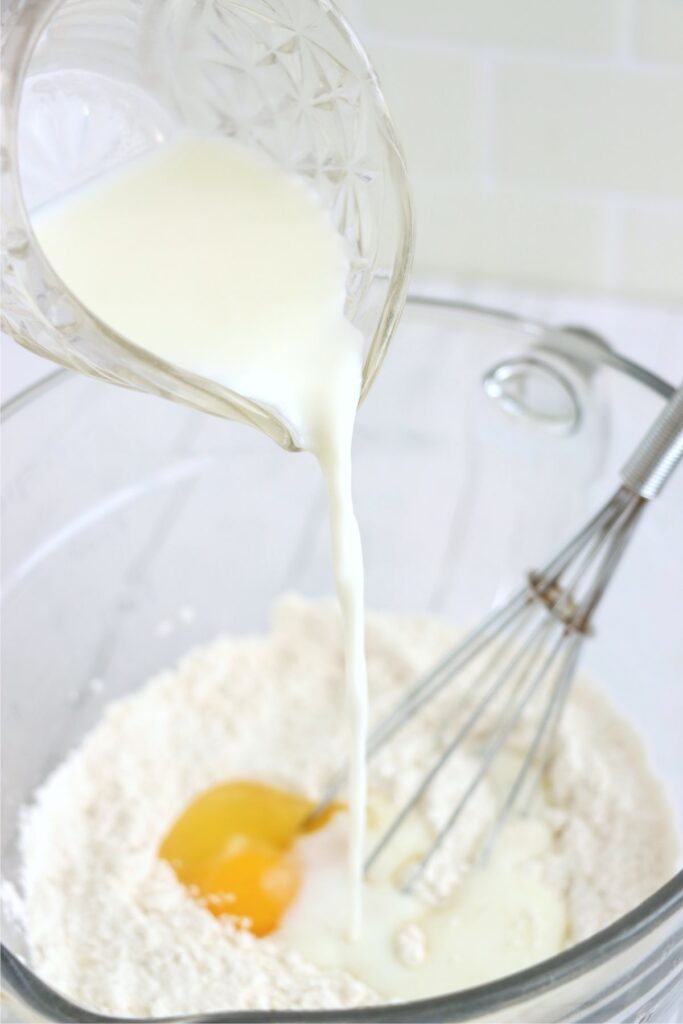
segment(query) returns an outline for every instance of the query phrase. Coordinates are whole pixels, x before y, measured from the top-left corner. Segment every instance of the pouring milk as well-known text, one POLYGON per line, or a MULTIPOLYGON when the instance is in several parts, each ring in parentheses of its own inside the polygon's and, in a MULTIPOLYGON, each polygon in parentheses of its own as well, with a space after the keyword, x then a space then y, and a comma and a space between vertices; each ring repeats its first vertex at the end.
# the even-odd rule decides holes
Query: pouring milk
POLYGON ((275 410, 319 461, 327 489, 336 583, 344 620, 346 669, 351 745, 349 788, 349 866, 353 894, 350 925, 352 938, 360 933, 366 788, 365 767, 367 707, 361 543, 351 497, 351 438, 362 378, 363 338, 343 315, 348 260, 343 240, 315 196, 301 183, 242 147, 216 139, 190 137, 96 182, 34 214, 33 226, 44 252, 63 281, 94 314, 136 345, 183 369, 212 380, 275 410))

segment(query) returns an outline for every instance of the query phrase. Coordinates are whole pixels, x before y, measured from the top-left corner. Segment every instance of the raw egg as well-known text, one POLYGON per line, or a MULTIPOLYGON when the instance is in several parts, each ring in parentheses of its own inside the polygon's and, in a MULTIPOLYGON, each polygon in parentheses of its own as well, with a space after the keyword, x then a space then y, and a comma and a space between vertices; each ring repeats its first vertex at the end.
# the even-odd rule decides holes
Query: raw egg
POLYGON ((321 828, 340 805, 333 805, 312 822, 307 822, 315 804, 302 797, 261 783, 239 780, 215 786, 194 799, 174 823, 159 848, 159 855, 170 864, 179 880, 214 916, 229 915, 237 919, 255 935, 264 937, 274 930, 298 893, 300 881, 300 869, 292 849, 295 839, 303 833, 321 828))

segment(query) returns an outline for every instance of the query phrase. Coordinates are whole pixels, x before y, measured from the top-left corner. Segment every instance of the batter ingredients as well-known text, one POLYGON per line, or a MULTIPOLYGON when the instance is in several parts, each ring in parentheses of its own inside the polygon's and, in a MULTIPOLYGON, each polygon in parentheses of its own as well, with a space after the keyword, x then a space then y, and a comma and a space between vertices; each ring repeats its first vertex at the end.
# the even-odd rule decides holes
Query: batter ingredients
POLYGON ((349 905, 351 935, 360 934, 365 807, 365 751, 367 716, 367 685, 363 643, 363 565, 360 537, 351 501, 351 440, 362 375, 364 337, 343 316, 349 261, 344 241, 316 197, 305 185, 248 149, 210 137, 191 136, 35 214, 33 222, 40 243, 60 276, 90 310, 130 341, 178 367, 225 386, 276 412, 319 462, 327 487, 336 583, 345 623, 350 761, 349 869, 353 882, 349 905))
MULTIPOLYGON (((199 906, 156 852, 173 821, 199 793, 232 780, 249 779, 315 800, 346 753, 345 738, 338 728, 344 673, 340 623, 334 605, 289 599, 278 606, 270 636, 244 639, 224 638, 190 654, 176 670, 163 673, 134 695, 111 706, 96 729, 43 786, 23 820, 24 921, 35 968, 46 981, 88 1007, 113 1014, 146 1016, 254 1008, 315 1008, 357 1005, 439 990, 433 949, 450 950, 448 990, 496 977, 588 936, 630 909, 671 876, 677 855, 671 812, 634 732, 599 693, 579 679, 562 723, 558 750, 533 815, 504 836, 489 875, 468 871, 496 804, 496 779, 481 790, 427 872, 415 912, 392 922, 391 911, 378 910, 389 882, 380 878, 367 887, 367 923, 383 920, 383 930, 374 933, 373 954, 355 958, 352 943, 345 962, 333 939, 344 911, 343 812, 338 812, 324 828, 300 841, 301 889, 278 929, 262 939, 199 906), (341 883, 326 884, 342 865, 341 883)), ((437 619, 368 617, 366 642, 374 712, 379 715, 456 640, 453 629, 437 619)), ((405 799, 438 746, 447 741, 458 693, 455 688, 432 703, 378 759, 370 788, 370 829, 379 828, 386 808, 405 799)), ((435 784, 405 840, 409 848, 444 821, 477 758, 476 750, 469 750, 435 784)))

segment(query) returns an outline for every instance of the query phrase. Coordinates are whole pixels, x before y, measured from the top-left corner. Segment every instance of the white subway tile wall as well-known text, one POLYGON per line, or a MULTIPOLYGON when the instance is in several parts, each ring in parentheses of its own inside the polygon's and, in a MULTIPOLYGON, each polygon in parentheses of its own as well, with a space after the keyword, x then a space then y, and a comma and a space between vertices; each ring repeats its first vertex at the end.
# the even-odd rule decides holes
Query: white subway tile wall
POLYGON ((585 66, 580 69, 543 60, 532 64, 509 61, 497 66, 494 73, 494 163, 501 179, 524 186, 576 190, 602 195, 631 194, 683 200, 683 76, 674 72, 643 70, 636 74, 630 69, 605 66, 585 66))
POLYGON ((482 161, 482 145, 481 128, 484 114, 477 57, 438 50, 429 54, 429 60, 425 60, 424 48, 410 43, 397 45, 379 43, 374 45, 372 57, 385 91, 391 98, 391 108, 405 127, 402 136, 409 134, 411 150, 420 155, 419 173, 446 173, 476 180, 482 161))
POLYGON ((549 287, 600 291, 675 303, 683 300, 683 0, 345 0, 342 5, 370 51, 404 146, 415 196, 418 231, 416 269, 419 274, 450 274, 463 281, 486 278, 549 287))
POLYGON ((448 175, 418 174, 414 179, 414 195, 417 210, 418 272, 433 277, 445 271, 510 282, 523 285, 529 282, 589 290, 601 272, 600 254, 604 222, 599 205, 579 198, 568 200, 500 188, 492 190, 475 184, 455 184, 448 175), (552 281, 548 273, 548 252, 552 252, 552 281))

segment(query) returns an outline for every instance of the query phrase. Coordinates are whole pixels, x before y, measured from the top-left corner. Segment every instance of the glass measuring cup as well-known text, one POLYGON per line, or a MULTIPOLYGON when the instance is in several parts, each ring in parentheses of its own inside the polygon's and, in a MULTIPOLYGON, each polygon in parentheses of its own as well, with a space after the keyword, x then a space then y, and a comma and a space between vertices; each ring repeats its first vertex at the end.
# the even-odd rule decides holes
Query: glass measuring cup
POLYGON ((215 414, 255 424, 285 448, 296 449, 299 441, 272 409, 157 358, 114 331, 84 307, 54 271, 39 246, 31 226, 31 211, 131 159, 151 152, 187 129, 235 139, 259 150, 286 170, 305 179, 320 197, 348 246, 350 260, 345 314, 362 332, 366 345, 361 399, 365 395, 380 365, 405 300, 413 237, 411 206, 402 156, 374 73, 359 42, 341 15, 325 0, 63 0, 47 5, 40 0, 24 0, 11 16, 5 34, 6 101, 3 110, 4 330, 22 345, 61 364, 120 385, 155 393, 215 414))

